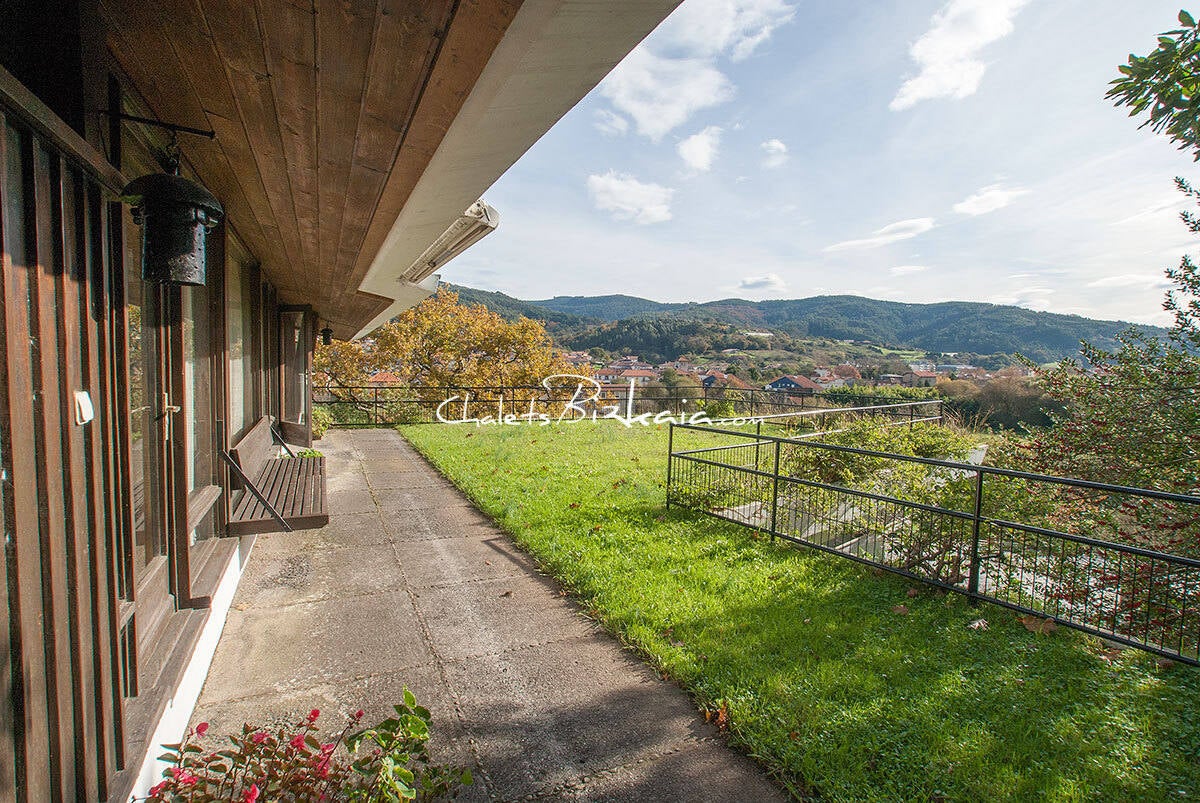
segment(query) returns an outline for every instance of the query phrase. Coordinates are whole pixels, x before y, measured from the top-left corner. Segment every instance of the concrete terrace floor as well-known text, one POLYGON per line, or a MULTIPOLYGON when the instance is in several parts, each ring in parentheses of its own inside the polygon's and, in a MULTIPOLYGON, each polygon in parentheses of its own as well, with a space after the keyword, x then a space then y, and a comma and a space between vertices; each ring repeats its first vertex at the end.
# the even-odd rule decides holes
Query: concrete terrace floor
POLYGON ((209 722, 214 734, 240 732, 241 725, 295 721, 319 707, 325 728, 340 728, 345 714, 363 707, 370 722, 384 718, 407 685, 434 716, 431 751, 436 759, 474 767, 476 784, 459 797, 470 800, 548 799, 670 801, 768 801, 786 798, 753 762, 727 748, 680 689, 663 681, 598 627, 499 530, 395 432, 389 430, 333 430, 317 446, 327 455, 330 523, 322 529, 259 536, 247 564, 193 720, 209 722))

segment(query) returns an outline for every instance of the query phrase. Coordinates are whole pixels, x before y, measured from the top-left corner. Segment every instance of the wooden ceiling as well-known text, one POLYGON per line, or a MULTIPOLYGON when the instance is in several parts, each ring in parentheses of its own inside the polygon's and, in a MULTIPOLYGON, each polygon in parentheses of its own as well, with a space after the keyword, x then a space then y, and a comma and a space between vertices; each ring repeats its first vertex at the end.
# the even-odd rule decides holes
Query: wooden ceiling
POLYGON ((391 300, 357 290, 380 245, 520 6, 521 0, 188 0, 100 0, 109 48, 131 83, 159 120, 216 131, 215 141, 189 137, 181 142, 185 157, 200 178, 225 205, 230 225, 257 258, 286 303, 310 303, 339 336, 348 336, 385 309, 391 300))

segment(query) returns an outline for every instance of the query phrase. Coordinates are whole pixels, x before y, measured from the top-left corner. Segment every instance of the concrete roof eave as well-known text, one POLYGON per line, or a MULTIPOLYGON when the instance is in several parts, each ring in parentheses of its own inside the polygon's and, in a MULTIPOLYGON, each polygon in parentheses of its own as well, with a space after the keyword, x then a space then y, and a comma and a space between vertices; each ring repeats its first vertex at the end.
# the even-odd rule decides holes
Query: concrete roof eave
POLYGON ((397 301, 358 330, 359 338, 407 307, 401 305, 414 296, 403 277, 413 264, 506 170, 607 75, 653 29, 677 6, 682 0, 525 0, 373 259, 358 289, 397 301))

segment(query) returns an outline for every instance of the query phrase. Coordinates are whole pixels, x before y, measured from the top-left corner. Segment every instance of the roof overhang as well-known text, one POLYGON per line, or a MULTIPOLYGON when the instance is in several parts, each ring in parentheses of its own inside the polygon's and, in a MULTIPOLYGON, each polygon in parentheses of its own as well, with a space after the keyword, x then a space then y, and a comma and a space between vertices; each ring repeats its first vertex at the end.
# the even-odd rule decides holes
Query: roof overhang
POLYGON ((310 305, 339 338, 365 332, 411 303, 413 285, 494 228, 494 209, 464 220, 481 194, 677 6, 680 0, 378 0, 147 3, 140 0, 98 0, 108 47, 134 92, 122 93, 128 111, 216 133, 213 140, 195 136, 183 144, 185 165, 225 206, 227 223, 288 304, 310 305))
POLYGON ((362 336, 407 307, 395 294, 413 265, 494 182, 549 129, 603 79, 682 0, 525 0, 429 163, 372 257, 359 291, 397 300, 359 327, 355 336, 362 336))

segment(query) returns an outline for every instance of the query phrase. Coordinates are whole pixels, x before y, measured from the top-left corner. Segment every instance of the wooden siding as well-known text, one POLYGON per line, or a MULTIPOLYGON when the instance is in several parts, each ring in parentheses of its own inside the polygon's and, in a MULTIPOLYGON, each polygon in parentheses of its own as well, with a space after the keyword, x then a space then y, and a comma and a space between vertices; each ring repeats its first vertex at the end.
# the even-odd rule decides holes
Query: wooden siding
POLYGON ((120 270, 112 270, 109 196, 96 173, 105 174, 102 163, 64 156, 51 135, 0 102, 0 245, 3 255, 0 326, 0 508, 5 538, 0 587, 9 604, 0 628, 0 641, 10 646, 0 676, 0 799, 103 799, 110 779, 123 764, 119 595, 125 585, 120 556, 125 537, 118 509, 123 468, 119 458, 124 422, 114 350, 123 336, 121 318, 112 307, 122 299, 120 270), (74 393, 88 392, 96 417, 84 425, 76 425, 74 393))
POLYGON ((241 238, 261 262, 264 273, 278 289, 280 304, 308 304, 342 336, 348 336, 391 304, 389 299, 357 290, 384 238, 519 8, 522 0, 316 0, 299 4, 288 0, 165 0, 159 4, 129 0, 100 0, 110 50, 151 110, 161 119, 216 131, 216 139, 185 142, 189 162, 202 181, 221 199, 241 238))

